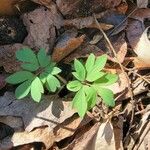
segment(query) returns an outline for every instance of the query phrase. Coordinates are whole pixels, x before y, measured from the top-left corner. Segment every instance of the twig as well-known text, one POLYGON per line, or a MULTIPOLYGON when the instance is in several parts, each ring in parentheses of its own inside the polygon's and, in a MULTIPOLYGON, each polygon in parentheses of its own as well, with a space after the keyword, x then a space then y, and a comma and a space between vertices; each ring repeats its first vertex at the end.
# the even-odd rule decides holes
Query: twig
POLYGON ((62 84, 63 82, 66 86, 67 82, 64 78, 59 75, 56 75, 59 80, 62 81, 62 84))
POLYGON ((117 56, 117 54, 114 48, 106 34, 103 30, 99 24, 99 23, 96 18, 95 15, 96 14, 93 14, 96 24, 101 32, 103 34, 104 38, 108 44, 113 53, 115 58, 116 58, 117 62, 119 65, 121 69, 121 70, 126 78, 127 80, 128 88, 131 100, 130 101, 132 105, 132 112, 130 126, 127 134, 125 138, 125 142, 127 137, 128 136, 132 126, 134 117, 134 113, 135 103, 133 97, 133 92, 130 86, 130 80, 124 69, 123 65, 121 64, 117 56))

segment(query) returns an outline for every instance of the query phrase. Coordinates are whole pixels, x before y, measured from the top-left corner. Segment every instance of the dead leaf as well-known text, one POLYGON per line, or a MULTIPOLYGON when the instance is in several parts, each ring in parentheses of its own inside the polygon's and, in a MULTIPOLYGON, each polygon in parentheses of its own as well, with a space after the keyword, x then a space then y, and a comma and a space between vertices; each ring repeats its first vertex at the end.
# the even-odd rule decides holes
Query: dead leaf
POLYGON ((147 8, 149 1, 147 0, 137 0, 137 7, 140 8, 147 8))
POLYGON ((46 9, 48 8, 42 7, 41 7, 31 12, 27 13, 26 13, 22 16, 24 24, 26 25, 28 33, 28 36, 25 38, 24 43, 25 44, 30 46, 30 47, 35 49, 38 50, 41 48, 45 48, 46 50, 47 51, 52 50, 53 47, 55 42, 56 35, 55 26, 57 29, 60 28, 62 26, 62 22, 63 20, 61 16, 58 12, 56 8, 56 5, 52 4, 51 5, 51 10, 46 9))
POLYGON ((92 150, 116 150, 115 148, 115 144, 114 133, 112 124, 109 122, 105 122, 101 124, 96 135, 95 135, 92 145, 92 150))
POLYGON ((76 37, 77 33, 73 31, 66 31, 60 38, 57 43, 54 49, 52 56, 53 61, 58 62, 64 58, 72 52, 82 44, 84 40, 85 36, 83 35, 79 37, 76 37))
POLYGON ((48 6, 51 4, 52 0, 32 0, 32 1, 41 5, 48 6))
POLYGON ((6 83, 5 78, 7 77, 5 75, 1 74, 0 75, 0 88, 1 90, 4 86, 5 88, 6 83))
POLYGON ((150 27, 148 27, 148 29, 147 27, 141 36, 134 50, 140 60, 141 60, 145 63, 150 65, 150 52, 149 51, 150 41, 148 37, 148 30, 150 30, 150 27))
POLYGON ((94 45, 89 45, 91 44, 84 42, 86 43, 84 43, 72 53, 67 57, 63 60, 65 61, 63 62, 68 63, 72 61, 76 58, 83 58, 88 57, 89 54, 92 53, 96 55, 96 56, 100 56, 100 55, 104 54, 104 52, 96 46, 94 45))
POLYGON ((133 62, 136 69, 140 70, 149 69, 150 67, 150 65, 146 63, 143 62, 143 61, 136 57, 134 57, 133 62))
POLYGON ((116 7, 117 12, 124 14, 126 13, 128 9, 128 5, 126 1, 122 1, 120 5, 119 3, 119 6, 116 7))
MULTIPOLYGON (((78 18, 68 20, 64 20, 64 26, 70 26, 75 27, 79 29, 86 28, 95 28, 99 29, 98 28, 96 24, 93 16, 88 16, 90 17, 78 18)), ((113 26, 114 25, 103 23, 99 23, 99 24, 103 30, 108 30, 112 28, 113 26)), ((96 14, 96 18, 100 18, 104 16, 107 12, 103 12, 103 13, 96 14)))
POLYGON ((74 114, 74 111, 68 106, 70 106, 70 102, 66 102, 59 98, 55 96, 48 96, 43 97, 43 100, 39 103, 34 102, 32 99, 28 98, 18 101, 12 93, 5 93, 5 95, 1 97, 0 98, 1 103, 0 104, 0 116, 13 116, 22 117, 25 129, 25 130, 30 131, 34 129, 35 128, 42 126, 49 126, 49 130, 51 130, 55 127, 60 123, 74 114))
POLYGON ((19 50, 24 47, 28 48, 27 47, 27 46, 20 44, 15 43, 17 44, 8 45, 0 46, 0 66, 3 66, 6 72, 12 73, 18 71, 20 68, 20 64, 21 63, 17 62, 15 54, 17 50, 19 50))

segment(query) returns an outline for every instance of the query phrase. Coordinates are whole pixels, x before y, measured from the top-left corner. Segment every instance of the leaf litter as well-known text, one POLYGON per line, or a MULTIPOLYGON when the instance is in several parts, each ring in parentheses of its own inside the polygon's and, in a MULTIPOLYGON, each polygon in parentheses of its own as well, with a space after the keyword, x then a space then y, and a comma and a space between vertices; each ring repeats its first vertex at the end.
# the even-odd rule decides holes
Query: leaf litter
POLYGON ((22 43, 18 43, 6 45, 0 45, 0 65, 1 69, 0 82, 1 93, 0 102, 0 134, 1 140, 0 145, 0 149, 20 148, 33 149, 40 143, 44 143, 39 146, 44 149, 81 150, 87 149, 91 150, 108 149, 146 149, 149 145, 149 124, 148 122, 150 109, 149 108, 149 101, 150 97, 149 86, 150 79, 149 72, 150 67, 149 64, 149 27, 150 13, 148 1, 137 0, 137 4, 128 0, 124 1, 118 0, 114 1, 110 0, 82 0, 56 0, 56 3, 50 0, 39 0, 37 1, 31 0, 39 4, 37 8, 30 12, 23 13, 20 17, 26 27, 28 34, 22 43), (118 82, 107 87, 114 91, 116 104, 114 108, 107 108, 104 104, 98 103, 93 110, 89 111, 82 121, 71 107, 70 102, 72 98, 72 94, 62 95, 66 97, 61 98, 57 95, 50 94, 43 96, 43 100, 38 104, 27 98, 17 101, 14 95, 14 87, 5 83, 5 77, 9 74, 20 70, 20 63, 16 61, 15 52, 23 47, 30 47, 36 52, 41 48, 45 48, 47 53, 52 55, 53 60, 57 62, 70 64, 75 58, 86 58, 90 53, 94 53, 97 57, 103 54, 108 54, 108 61, 105 70, 111 73, 114 72, 118 74, 119 78, 118 82), (113 46, 117 55, 115 56, 102 33, 99 30, 99 25, 106 34, 113 46), (129 77, 129 82, 125 77, 117 62, 116 57, 129 77), (130 103, 130 95, 128 83, 130 83, 133 94, 134 104, 130 103), (93 15, 94 13, 99 24, 98 26, 94 19, 93 15))

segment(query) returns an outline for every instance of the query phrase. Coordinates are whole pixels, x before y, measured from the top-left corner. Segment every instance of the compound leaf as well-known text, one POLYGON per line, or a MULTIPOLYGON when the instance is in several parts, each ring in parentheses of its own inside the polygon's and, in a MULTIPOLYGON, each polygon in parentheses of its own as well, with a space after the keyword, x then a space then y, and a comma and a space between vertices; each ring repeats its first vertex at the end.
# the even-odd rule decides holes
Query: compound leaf
POLYGON ((81 88, 76 94, 74 98, 73 99, 73 103, 72 101, 73 107, 73 109, 74 107, 77 111, 80 117, 83 118, 87 110, 87 103, 85 95, 83 88, 81 88))
POLYGON ((32 81, 31 88, 31 97, 32 97, 34 101, 39 102, 41 99, 41 93, 44 93, 44 91, 42 83, 38 77, 37 77, 32 81))
POLYGON ((75 59, 74 63, 74 67, 77 74, 80 80, 80 81, 84 81, 85 79, 86 72, 85 69, 83 65, 79 60, 75 59))
POLYGON ((102 98, 104 103, 108 106, 114 107, 115 105, 114 96, 113 92, 109 89, 108 89, 98 86, 97 88, 97 92, 100 97, 102 98))
POLYGON ((61 71, 61 69, 57 67, 54 67, 51 73, 52 75, 56 75, 60 73, 61 71))
POLYGON ((33 81, 30 80, 28 80, 24 82, 16 88, 15 93, 15 95, 17 99, 21 99, 25 97, 29 94, 31 86, 31 82, 33 81))
POLYGON ((45 51, 45 49, 40 49, 40 50, 37 55, 39 63, 41 67, 46 67, 50 62, 50 60, 48 56, 45 51))
POLYGON ((90 72, 93 68, 95 61, 95 55, 91 53, 88 58, 86 62, 85 67, 88 73, 89 72, 90 72))
POLYGON ((17 72, 13 74, 8 77, 7 76, 6 82, 12 84, 17 84, 25 81, 29 79, 31 79, 35 76, 30 72, 26 71, 21 71, 17 72))
POLYGON ((48 73, 44 72, 42 72, 39 77, 43 84, 47 83, 46 82, 46 78, 47 80, 48 73))
POLYGON ((77 81, 79 80, 75 80, 70 82, 67 84, 67 89, 71 91, 75 92, 79 91, 82 86, 81 82, 77 81))
POLYGON ((28 63, 26 62, 37 65, 38 67, 38 61, 35 54, 34 53, 31 49, 27 48, 24 48, 16 52, 16 56, 19 61, 25 62, 28 63))
POLYGON ((49 91, 55 92, 58 86, 59 87, 60 87, 60 83, 58 79, 52 75, 50 75, 52 74, 48 75, 47 80, 48 87, 47 87, 49 91))

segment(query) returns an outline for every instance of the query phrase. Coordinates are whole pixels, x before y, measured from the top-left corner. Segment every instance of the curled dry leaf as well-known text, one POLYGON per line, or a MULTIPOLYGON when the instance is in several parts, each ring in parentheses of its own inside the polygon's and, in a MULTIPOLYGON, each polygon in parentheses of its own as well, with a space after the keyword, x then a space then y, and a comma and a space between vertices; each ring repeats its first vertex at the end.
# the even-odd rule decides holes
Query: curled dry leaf
POLYGON ((51 96, 43 97, 43 101, 42 99, 41 103, 36 103, 32 100, 29 98, 24 99, 20 101, 16 100, 15 96, 11 93, 5 93, 5 95, 1 97, 0 98, 1 103, 0 106, 0 116, 13 116, 22 117, 25 129, 25 130, 30 131, 34 129, 35 128, 42 126, 49 126, 49 130, 51 130, 66 119, 73 115, 74 113, 70 106, 70 102, 64 102, 63 99, 61 99, 55 96, 51 96))
POLYGON ((20 68, 20 64, 21 63, 17 62, 15 54, 17 50, 18 50, 24 47, 28 47, 27 46, 20 44, 14 44, 12 45, 8 45, 0 46, 0 66, 3 66, 6 72, 12 73, 18 71, 20 68))
MULTIPOLYGON (((75 27, 79 29, 86 28, 98 28, 98 27, 95 22, 94 17, 90 16, 89 17, 79 18, 72 19, 68 20, 64 20, 64 26, 70 26, 75 27)), ((103 30, 108 30, 112 28, 113 26, 114 25, 103 23, 99 23, 99 24, 103 30)), ((96 14, 96 18, 100 18, 104 16, 107 12, 107 11, 102 13, 96 14)))
POLYGON ((135 52, 140 60, 141 60, 145 63, 150 65, 150 48, 149 50, 150 43, 150 39, 148 37, 148 33, 149 35, 148 29, 150 31, 150 27, 148 27, 148 28, 147 27, 141 36, 134 50, 135 50, 135 52))
POLYGON ((23 43, 28 45, 32 48, 34 48, 38 50, 41 48, 45 48, 47 52, 53 48, 56 36, 55 26, 56 28, 60 28, 62 24, 62 18, 60 14, 58 12, 56 8, 56 5, 52 3, 50 6, 51 6, 51 10, 44 7, 41 7, 31 12, 27 13, 26 13, 22 16, 24 24, 26 25, 28 33, 28 35, 25 39, 23 43))
POLYGON ((56 45, 53 52, 52 57, 53 61, 58 62, 64 58, 72 52, 82 44, 84 40, 85 36, 83 35, 79 37, 76 37, 76 33, 75 33, 72 31, 68 31, 66 32, 61 36, 56 45))

